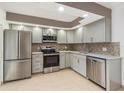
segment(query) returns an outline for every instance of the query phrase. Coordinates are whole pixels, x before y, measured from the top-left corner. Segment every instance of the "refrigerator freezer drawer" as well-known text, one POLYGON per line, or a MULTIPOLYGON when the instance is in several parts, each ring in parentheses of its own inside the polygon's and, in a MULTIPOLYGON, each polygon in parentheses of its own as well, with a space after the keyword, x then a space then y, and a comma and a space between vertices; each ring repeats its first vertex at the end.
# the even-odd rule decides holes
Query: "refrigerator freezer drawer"
POLYGON ((31 59, 27 60, 17 60, 9 61, 5 61, 4 72, 5 70, 4 75, 4 81, 9 81, 14 80, 21 79, 29 77, 31 77, 31 59))

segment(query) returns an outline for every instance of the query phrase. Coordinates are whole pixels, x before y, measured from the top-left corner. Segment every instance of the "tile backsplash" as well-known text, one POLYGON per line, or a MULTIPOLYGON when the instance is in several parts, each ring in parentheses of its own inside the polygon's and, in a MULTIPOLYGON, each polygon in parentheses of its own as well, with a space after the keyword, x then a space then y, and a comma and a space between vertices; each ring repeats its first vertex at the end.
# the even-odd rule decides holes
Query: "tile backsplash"
POLYGON ((63 44, 51 43, 37 44, 32 44, 32 52, 36 52, 40 51, 40 46, 42 48, 46 47, 50 47, 55 48, 58 50, 66 50, 79 51, 85 53, 95 53, 106 54, 110 55, 119 56, 120 54, 120 43, 118 42, 112 42, 108 43, 90 43, 76 44, 63 44))
POLYGON ((79 44, 74 44, 72 48, 74 51, 78 51, 88 53, 95 53, 106 54, 110 55, 119 56, 120 54, 120 43, 118 42, 111 42, 109 43, 93 43, 79 44))
POLYGON ((88 52, 96 53, 107 54, 114 55, 115 56, 119 56, 120 54, 120 43, 118 42, 112 42, 110 43, 99 43, 87 44, 88 50, 88 52))
POLYGON ((39 52, 40 50, 40 46, 42 48, 49 47, 57 49, 58 51, 61 50, 72 50, 72 46, 68 44, 64 44, 50 43, 46 43, 42 44, 32 44, 32 52, 39 52))

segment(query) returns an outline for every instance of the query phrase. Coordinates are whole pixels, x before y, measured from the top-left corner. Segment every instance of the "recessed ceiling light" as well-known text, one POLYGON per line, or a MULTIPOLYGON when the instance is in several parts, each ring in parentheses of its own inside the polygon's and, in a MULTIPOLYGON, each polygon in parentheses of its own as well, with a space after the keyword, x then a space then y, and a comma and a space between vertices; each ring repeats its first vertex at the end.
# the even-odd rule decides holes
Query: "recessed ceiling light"
POLYGON ((88 17, 88 14, 84 14, 83 16, 84 18, 88 17))
POLYGON ((59 7, 58 10, 59 11, 61 12, 64 11, 64 7, 59 7))

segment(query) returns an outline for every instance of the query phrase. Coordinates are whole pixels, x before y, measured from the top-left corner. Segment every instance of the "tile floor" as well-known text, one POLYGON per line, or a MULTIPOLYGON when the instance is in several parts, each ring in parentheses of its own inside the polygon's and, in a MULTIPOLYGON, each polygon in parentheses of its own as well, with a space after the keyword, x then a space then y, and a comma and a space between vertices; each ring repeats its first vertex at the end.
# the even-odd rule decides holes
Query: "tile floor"
POLYGON ((64 69, 66 70, 62 70, 57 72, 45 74, 37 74, 32 76, 32 78, 16 81, 6 83, 1 86, 0 87, 0 91, 4 90, 5 91, 35 91, 33 90, 38 91, 88 91, 86 90, 91 91, 104 91, 104 89, 100 87, 88 80, 83 77, 75 72, 69 69, 64 69))

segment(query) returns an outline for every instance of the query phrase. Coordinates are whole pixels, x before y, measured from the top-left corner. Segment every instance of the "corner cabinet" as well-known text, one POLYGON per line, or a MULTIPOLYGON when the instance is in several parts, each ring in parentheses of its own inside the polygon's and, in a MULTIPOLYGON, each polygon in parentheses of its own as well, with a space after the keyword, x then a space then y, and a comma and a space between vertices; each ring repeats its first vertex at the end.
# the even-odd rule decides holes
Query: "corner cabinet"
POLYGON ((42 43, 42 28, 36 27, 34 29, 33 27, 32 34, 32 43, 42 43))
POLYGON ((64 30, 58 30, 57 41, 59 43, 66 43, 66 31, 64 30))

